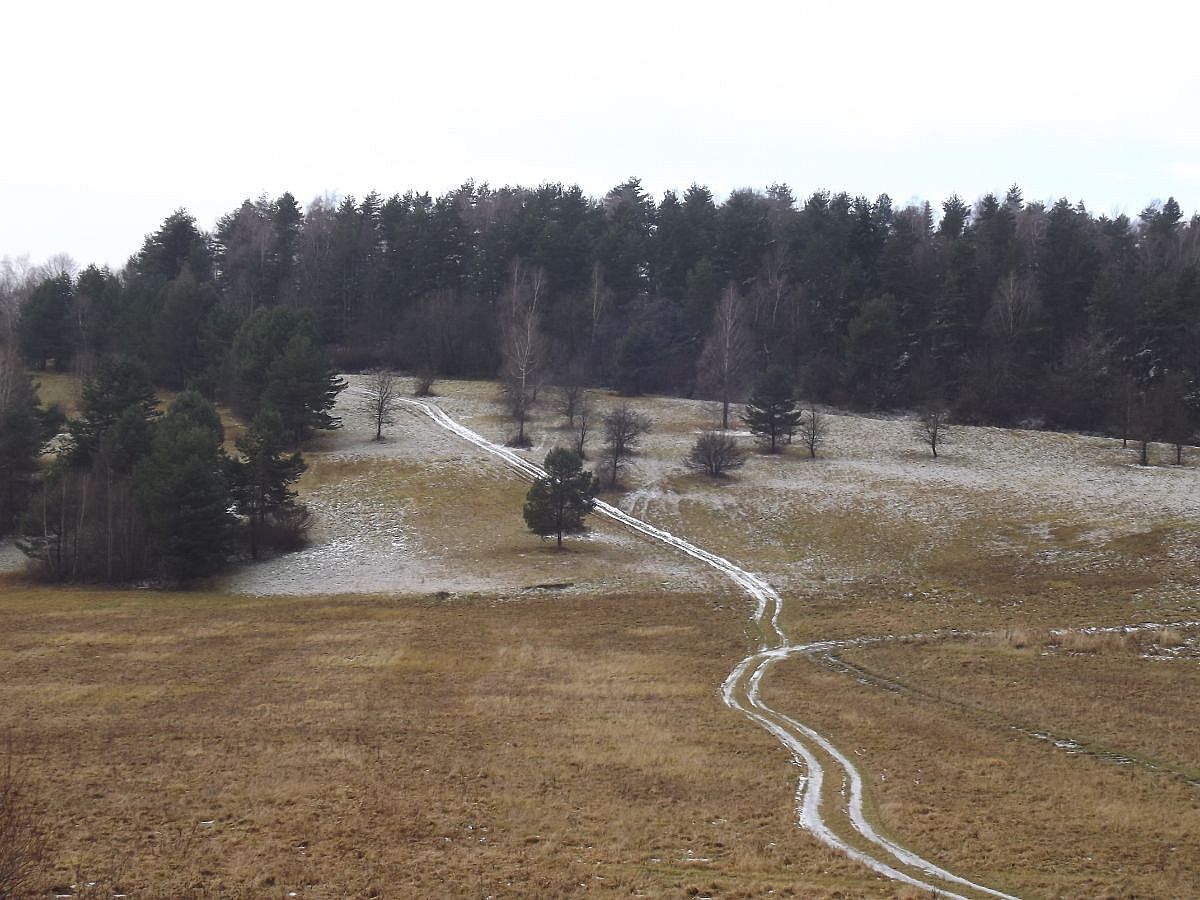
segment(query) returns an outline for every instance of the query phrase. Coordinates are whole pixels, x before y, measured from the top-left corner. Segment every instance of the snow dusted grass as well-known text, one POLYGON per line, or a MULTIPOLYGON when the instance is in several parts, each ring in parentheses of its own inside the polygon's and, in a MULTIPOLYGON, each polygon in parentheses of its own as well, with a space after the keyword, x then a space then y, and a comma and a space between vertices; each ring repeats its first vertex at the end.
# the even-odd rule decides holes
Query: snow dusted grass
MULTIPOLYGON (((521 513, 528 484, 497 462, 408 409, 398 409, 382 443, 371 440, 374 432, 353 394, 343 394, 337 411, 343 418, 344 428, 321 436, 304 452, 310 468, 297 487, 315 517, 310 546, 303 551, 242 568, 222 584, 230 591, 258 594, 306 594, 316 592, 517 592, 545 584, 568 584, 583 592, 655 588, 686 591, 701 583, 720 583, 702 568, 596 517, 585 534, 569 538, 563 552, 526 531, 521 513)), ((493 384, 448 383, 455 395, 435 398, 470 426, 492 435, 503 435, 506 423, 497 413, 493 384)), ((542 440, 527 454, 539 464, 552 445, 542 440)))

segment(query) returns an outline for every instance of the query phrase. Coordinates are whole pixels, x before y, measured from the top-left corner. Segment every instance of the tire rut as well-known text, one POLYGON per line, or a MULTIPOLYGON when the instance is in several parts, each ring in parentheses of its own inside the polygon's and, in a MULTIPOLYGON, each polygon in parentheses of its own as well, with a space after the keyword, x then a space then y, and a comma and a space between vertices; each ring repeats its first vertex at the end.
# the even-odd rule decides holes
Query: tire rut
MULTIPOLYGON (((856 766, 826 738, 808 726, 768 706, 760 696, 761 683, 775 664, 797 655, 811 654, 820 644, 791 645, 779 623, 783 600, 767 581, 732 562, 631 515, 613 505, 598 500, 595 511, 629 529, 675 549, 715 569, 742 589, 756 603, 752 620, 761 635, 760 649, 739 662, 720 687, 724 703, 777 738, 803 772, 795 796, 796 823, 823 843, 889 879, 944 897, 961 898, 984 896, 1016 900, 1012 895, 980 885, 934 864, 879 833, 866 819, 863 809, 863 778, 856 766), (827 769, 840 777, 840 791, 827 780, 827 769), (836 805, 832 818, 824 807, 836 805)), ((434 403, 398 397, 395 403, 428 416, 434 423, 497 458, 529 480, 545 477, 542 469, 513 450, 494 443, 454 420, 434 403)), ((351 388, 354 393, 369 395, 365 390, 351 388)))

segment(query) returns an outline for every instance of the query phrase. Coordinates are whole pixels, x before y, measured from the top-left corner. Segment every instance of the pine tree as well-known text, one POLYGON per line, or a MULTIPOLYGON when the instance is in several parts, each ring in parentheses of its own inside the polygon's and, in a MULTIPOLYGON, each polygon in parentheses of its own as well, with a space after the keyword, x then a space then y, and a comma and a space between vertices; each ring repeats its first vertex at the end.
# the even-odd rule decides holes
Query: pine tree
POLYGON ((340 420, 330 414, 338 393, 347 385, 326 362, 321 352, 306 335, 298 334, 292 337, 282 354, 270 366, 263 401, 277 411, 282 422, 284 434, 293 441, 300 441, 308 437, 314 429, 332 429, 340 427, 340 420))
POLYGON ((593 475, 582 468, 582 460, 578 453, 564 448, 555 448, 547 455, 544 465, 547 476, 536 481, 528 492, 523 511, 525 522, 531 531, 543 537, 557 536, 557 547, 562 548, 562 534, 582 531, 584 517, 594 509, 596 485, 593 475))
POLYGON ((70 422, 71 446, 68 456, 74 466, 88 466, 98 450, 106 432, 113 427, 128 409, 133 408, 134 414, 148 421, 157 415, 157 399, 146 367, 139 362, 125 357, 114 356, 102 359, 92 376, 84 381, 81 394, 79 418, 70 422))
POLYGON ((15 374, 6 400, 0 397, 0 537, 6 534, 23 507, 38 466, 38 460, 43 444, 35 390, 29 379, 15 374))
POLYGON ((267 531, 266 525, 273 518, 284 518, 301 508, 296 502, 296 493, 290 488, 308 468, 299 453, 285 453, 286 443, 283 425, 278 413, 268 407, 260 411, 246 431, 237 438, 236 445, 243 458, 239 460, 231 460, 228 469, 237 510, 248 519, 251 557, 257 559, 267 531))
POLYGON ((781 441, 790 442, 800 423, 803 413, 794 395, 792 380, 787 371, 779 366, 772 366, 765 370, 756 381, 743 420, 769 453, 777 452, 781 441))
POLYGON ((73 290, 71 278, 66 273, 46 279, 36 287, 21 311, 18 327, 18 336, 21 353, 30 364, 39 369, 45 369, 50 360, 54 360, 59 371, 65 369, 70 355, 68 312, 73 290))
POLYGON ((229 503, 221 452, 214 446, 212 431, 183 415, 169 415, 155 426, 150 454, 134 468, 135 495, 145 519, 150 552, 160 576, 170 580, 185 580, 218 571, 227 561, 232 522, 227 510, 229 503))

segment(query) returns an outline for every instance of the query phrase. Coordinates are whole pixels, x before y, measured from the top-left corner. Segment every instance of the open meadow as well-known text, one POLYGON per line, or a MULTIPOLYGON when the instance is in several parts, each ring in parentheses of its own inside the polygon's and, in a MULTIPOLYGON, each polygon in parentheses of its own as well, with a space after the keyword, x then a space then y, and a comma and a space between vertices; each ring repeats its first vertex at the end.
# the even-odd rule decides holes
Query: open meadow
MULTIPOLYGON (((316 517, 311 545, 188 592, 55 588, 0 574, 0 696, 17 773, 48 839, 31 894, 250 897, 560 896, 581 893, 645 896, 921 897, 844 856, 796 826, 797 768, 779 741, 721 703, 721 682, 761 641, 747 596, 700 562, 599 517, 561 553, 524 530, 520 510, 527 483, 485 453, 405 408, 378 444, 350 392, 339 401, 347 426, 314 442, 300 490, 316 517)), ((622 491, 604 499, 768 579, 783 598, 779 624, 791 644, 836 641, 779 659, 761 684, 769 706, 821 732, 863 773, 866 817, 886 837, 983 886, 1029 897, 1197 896, 1200 888, 1200 471, 1168 464, 1166 447, 1146 469, 1114 439, 987 428, 956 428, 935 461, 913 436, 911 422, 828 414, 829 436, 815 461, 796 445, 780 456, 757 456, 720 484, 687 472, 681 459, 714 410, 700 401, 642 397, 628 402, 655 421, 622 491)), ((491 383, 438 382, 436 403, 461 423, 498 442, 510 432, 491 383)), ((533 424, 533 462, 567 437, 544 407, 533 424)), ((830 805, 845 785, 826 782, 830 805)), ((601 408, 621 401, 597 392, 601 408)))

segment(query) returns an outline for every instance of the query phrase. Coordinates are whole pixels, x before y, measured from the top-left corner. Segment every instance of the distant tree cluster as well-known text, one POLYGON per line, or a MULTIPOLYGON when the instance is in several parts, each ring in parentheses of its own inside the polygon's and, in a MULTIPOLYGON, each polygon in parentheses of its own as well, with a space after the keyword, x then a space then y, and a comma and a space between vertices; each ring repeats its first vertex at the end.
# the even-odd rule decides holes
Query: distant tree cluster
POLYGON ((212 404, 196 391, 184 391, 160 414, 148 371, 142 363, 122 357, 103 357, 84 383, 78 417, 69 421, 66 441, 27 499, 20 544, 42 576, 63 581, 121 581, 149 577, 177 583, 220 570, 243 548, 255 557, 263 544, 288 549, 302 539, 305 514, 290 486, 305 469, 299 453, 288 453, 282 419, 271 407, 263 407, 237 442, 239 455, 230 457, 223 449, 224 428, 212 404))
POLYGON ((285 196, 271 206, 272 239, 259 232, 252 247, 240 242, 248 233, 246 210, 219 223, 215 236, 202 233, 187 213, 171 215, 118 274, 91 266, 74 277, 69 261, 61 260, 39 272, 0 271, 0 533, 19 530, 23 547, 43 574, 57 580, 118 581, 149 577, 177 581, 211 573, 242 553, 257 557, 262 547, 289 548, 302 543, 308 516, 290 488, 305 467, 295 447, 315 430, 338 426, 330 411, 343 385, 326 357, 317 315, 312 310, 280 303, 282 286, 292 284, 301 213, 285 196), (80 406, 50 466, 37 460, 62 420, 40 406, 20 359, 34 369, 72 370, 83 378, 80 406), (223 428, 212 401, 222 398, 249 423, 232 457, 223 450, 223 428), (179 392, 165 414, 159 412, 156 387, 179 392), (255 272, 229 270, 227 261, 252 258, 255 272))

